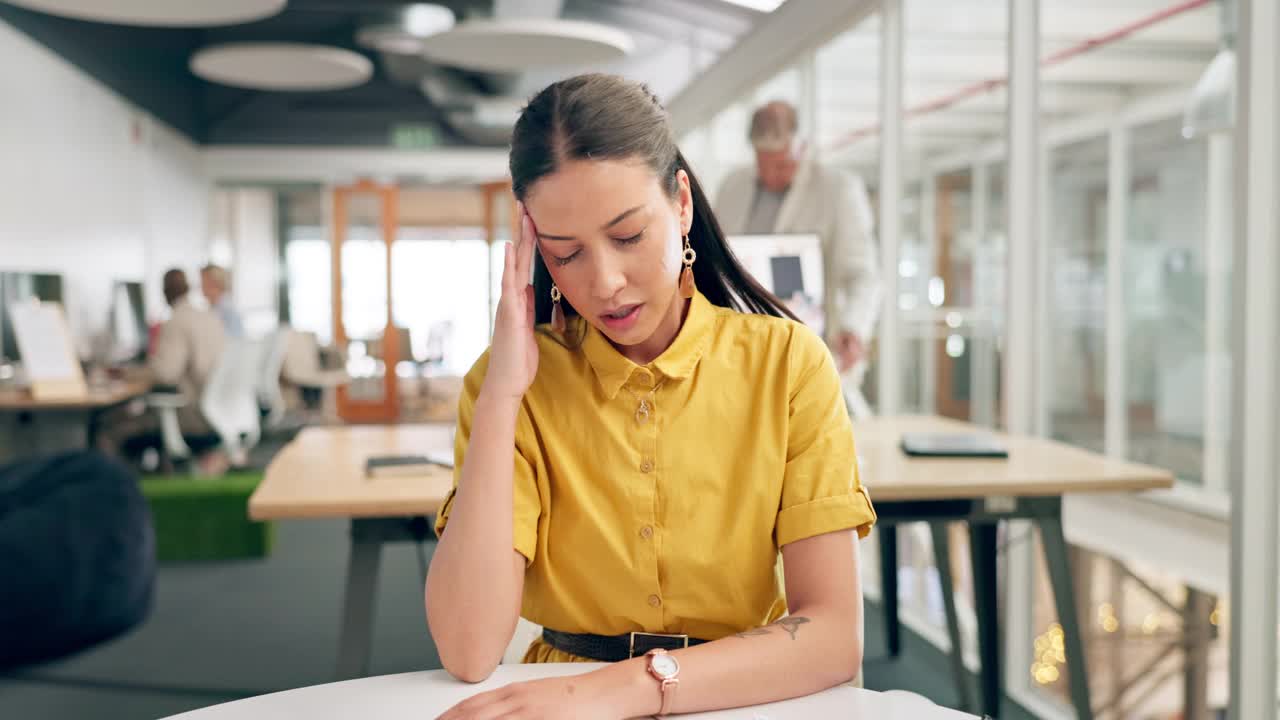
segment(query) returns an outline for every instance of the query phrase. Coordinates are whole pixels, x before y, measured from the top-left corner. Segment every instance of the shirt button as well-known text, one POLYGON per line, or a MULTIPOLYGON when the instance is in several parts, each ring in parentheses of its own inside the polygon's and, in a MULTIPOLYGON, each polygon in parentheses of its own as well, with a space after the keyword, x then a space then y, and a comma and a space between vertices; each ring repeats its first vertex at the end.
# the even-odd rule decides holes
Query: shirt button
POLYGON ((660 597, 656 595, 649 595, 648 602, 651 607, 657 608, 661 606, 662 602, 660 597))
POLYGON ((641 462, 640 469, 642 473, 651 473, 654 469, 654 464, 651 459, 646 459, 641 462))
POLYGON ((641 537, 646 540, 651 538, 654 532, 652 527, 648 525, 641 527, 640 533, 641 537))

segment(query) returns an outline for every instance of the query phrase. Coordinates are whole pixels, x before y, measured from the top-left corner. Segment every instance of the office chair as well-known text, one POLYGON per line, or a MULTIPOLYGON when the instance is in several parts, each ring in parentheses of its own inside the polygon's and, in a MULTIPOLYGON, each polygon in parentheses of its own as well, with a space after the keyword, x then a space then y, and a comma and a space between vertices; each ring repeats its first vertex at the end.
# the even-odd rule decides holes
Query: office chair
POLYGON ((429 329, 426 344, 426 357, 424 361, 427 366, 438 368, 443 365, 445 358, 445 348, 449 341, 452 330, 452 324, 448 321, 433 323, 429 329))
POLYGON ((293 384, 306 387, 330 388, 345 384, 351 379, 344 368, 326 369, 321 366, 320 357, 321 352, 315 333, 294 331, 288 337, 282 369, 283 378, 293 384))
POLYGON ((268 349, 267 342, 259 340, 240 340, 229 343, 207 381, 201 398, 200 409, 205 419, 213 428, 234 465, 243 465, 247 460, 247 452, 259 442, 261 429, 258 392, 264 359, 268 349))
POLYGON ((148 407, 156 411, 159 415, 162 448, 166 459, 170 462, 188 461, 191 457, 192 452, 182 433, 178 418, 178 411, 187 404, 187 399, 177 392, 153 392, 147 396, 148 407))
POLYGON ((263 361, 257 387, 258 402, 267 412, 265 423, 267 427, 276 428, 283 422, 287 410, 286 403, 281 387, 281 375, 293 331, 287 327, 280 327, 265 340, 265 346, 262 357, 263 361))
MULTIPOLYGON (((201 394, 199 409, 204 419, 211 427, 234 465, 245 465, 248 450, 255 446, 260 438, 260 412, 258 404, 258 389, 267 348, 266 341, 240 340, 229 343, 222 353, 201 394)), ((160 414, 162 444, 170 460, 188 460, 192 453, 182 433, 178 418, 178 410, 187 404, 187 399, 175 394, 153 393, 147 403, 160 414)))
POLYGON ((307 398, 308 393, 314 393, 317 399, 316 404, 325 405, 326 390, 330 396, 333 389, 349 382, 350 378, 345 369, 324 369, 321 363, 321 351, 315 333, 294 331, 289 334, 282 370, 283 380, 301 389, 304 402, 309 409, 313 409, 313 405, 307 398))
POLYGON ((402 360, 412 362, 417 366, 418 362, 413 352, 412 345, 412 332, 407 328, 398 326, 394 329, 397 334, 398 346, 398 354, 397 361, 402 360))

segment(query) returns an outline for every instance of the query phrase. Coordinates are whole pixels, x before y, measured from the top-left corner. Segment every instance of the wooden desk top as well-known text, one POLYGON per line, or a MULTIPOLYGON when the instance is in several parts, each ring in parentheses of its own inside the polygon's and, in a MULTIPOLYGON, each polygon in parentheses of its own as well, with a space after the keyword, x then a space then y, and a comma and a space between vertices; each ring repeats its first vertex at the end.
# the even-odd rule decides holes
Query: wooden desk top
MULTIPOLYGON (((903 432, 987 432, 973 425, 936 417, 904 416, 863 419, 853 424, 863 480, 874 501, 933 500, 995 496, 1044 496, 1092 492, 1128 492, 1171 487, 1174 478, 1167 470, 1110 459, 1091 452, 1049 440, 993 433, 1009 450, 1009 460, 908 458, 899 447, 903 432)), ((420 425, 311 427, 305 429, 270 462, 264 480, 249 501, 249 515, 256 520, 291 518, 361 518, 430 515, 439 510, 452 486, 452 471, 436 467, 419 476, 366 478, 363 463, 372 455, 451 452, 451 424, 424 424, 420 425)))
POLYGON ((1111 459, 1095 453, 1058 442, 1032 437, 1007 435, 962 422, 930 416, 872 417, 854 422, 855 443, 860 462, 861 478, 874 501, 934 500, 996 496, 1043 496, 1096 492, 1128 492, 1172 487, 1174 479, 1170 472, 1154 467, 1111 459), (906 456, 899 447, 903 432, 985 432, 997 438, 1009 451, 1009 459, 945 458, 915 458, 906 456))
POLYGON ((123 403, 146 394, 151 388, 150 382, 133 380, 135 381, 115 381, 103 386, 89 388, 88 394, 82 397, 37 400, 28 389, 0 389, 0 412, 71 410, 95 410, 123 403))
POLYGON ((423 425, 310 427, 305 429, 272 460, 261 483, 249 500, 249 516, 256 520, 291 518, 363 518, 429 515, 438 511, 452 487, 452 470, 436 467, 420 476, 366 478, 364 470, 366 458, 376 455, 452 452, 451 424, 423 425))

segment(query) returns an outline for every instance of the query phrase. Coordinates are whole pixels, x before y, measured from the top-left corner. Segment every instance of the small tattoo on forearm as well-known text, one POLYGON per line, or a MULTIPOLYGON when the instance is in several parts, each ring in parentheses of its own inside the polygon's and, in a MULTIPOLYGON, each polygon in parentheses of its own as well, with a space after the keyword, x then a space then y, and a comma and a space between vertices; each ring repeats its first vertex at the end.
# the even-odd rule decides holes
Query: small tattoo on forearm
MULTIPOLYGON (((799 626, 811 622, 808 618, 801 616, 789 616, 781 619, 774 624, 787 631, 793 640, 795 640, 799 626)), ((768 626, 749 629, 735 634, 734 637, 745 638, 771 634, 768 628, 773 626, 768 626)))
POLYGON ((796 638, 796 634, 800 625, 810 622, 808 618, 801 616, 789 616, 781 619, 776 623, 789 633, 794 641, 796 638))

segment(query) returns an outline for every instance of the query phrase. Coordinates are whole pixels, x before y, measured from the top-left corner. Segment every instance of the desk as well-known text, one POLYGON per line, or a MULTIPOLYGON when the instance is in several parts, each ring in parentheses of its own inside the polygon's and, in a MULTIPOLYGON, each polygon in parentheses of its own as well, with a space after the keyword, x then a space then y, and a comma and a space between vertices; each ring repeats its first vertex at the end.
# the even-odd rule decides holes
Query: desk
POLYGON ((1172 487, 1173 477, 1167 470, 1114 460, 1071 446, 1039 438, 992 433, 1009 451, 1008 460, 957 458, 908 458, 899 445, 903 433, 989 432, 974 425, 935 417, 908 416, 860 419, 853 423, 861 476, 875 504, 881 528, 881 555, 886 632, 891 655, 899 650, 896 534, 892 527, 899 523, 922 521, 930 523, 952 648, 952 669, 965 706, 971 707, 961 656, 945 522, 964 521, 969 527, 981 667, 982 711, 997 718, 1002 691, 997 604, 997 523, 1013 519, 1031 519, 1039 528, 1064 638, 1073 704, 1080 720, 1093 718, 1088 685, 1075 679, 1088 678, 1061 516, 1062 496, 1069 493, 1129 492, 1172 487))
POLYGON ((452 451, 451 424, 425 425, 307 427, 269 463, 263 480, 249 500, 249 516, 255 520, 314 518, 350 518, 350 548, 336 676, 340 679, 367 676, 375 593, 383 543, 408 540, 421 542, 435 537, 430 517, 438 511, 452 488, 452 471, 436 467, 419 476, 367 478, 363 469, 368 456, 452 451))
POLYGON ((150 383, 143 380, 116 381, 100 386, 90 386, 86 395, 72 398, 36 399, 28 389, 0 389, 0 413, 86 413, 87 444, 91 449, 94 445, 99 421, 105 412, 143 396, 150 390, 150 383))
MULTIPOLYGON (((218 705, 173 716, 170 720, 244 720, 263 718, 307 718, 311 720, 410 717, 430 720, 467 697, 515 682, 588 672, 600 664, 570 664, 500 665, 492 676, 483 683, 469 685, 453 680, 443 671, 415 672, 346 681, 275 693, 218 705)), ((972 716, 937 706, 919 697, 894 692, 882 693, 845 686, 788 701, 736 709, 679 716, 693 720, 809 720, 813 718, 847 718, 863 720, 973 720, 972 716)))
POLYGON ((9 412, 28 411, 32 412, 66 410, 99 410, 119 405, 147 393, 151 385, 143 381, 115 381, 102 386, 91 386, 86 395, 72 398, 40 399, 35 398, 28 389, 0 389, 0 411, 9 412))

